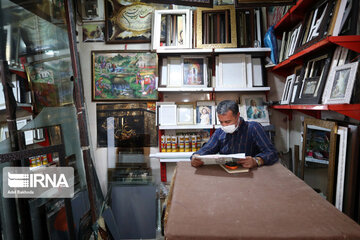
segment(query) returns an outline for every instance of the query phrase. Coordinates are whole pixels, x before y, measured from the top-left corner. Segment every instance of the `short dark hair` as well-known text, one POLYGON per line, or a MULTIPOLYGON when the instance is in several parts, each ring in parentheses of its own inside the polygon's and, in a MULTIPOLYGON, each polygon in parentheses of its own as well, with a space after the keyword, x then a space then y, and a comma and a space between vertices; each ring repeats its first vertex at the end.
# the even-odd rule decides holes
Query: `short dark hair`
POLYGON ((216 110, 217 114, 218 114, 222 115, 227 113, 229 110, 232 111, 232 112, 234 116, 238 114, 239 110, 238 104, 234 101, 230 100, 225 100, 218 103, 216 110))

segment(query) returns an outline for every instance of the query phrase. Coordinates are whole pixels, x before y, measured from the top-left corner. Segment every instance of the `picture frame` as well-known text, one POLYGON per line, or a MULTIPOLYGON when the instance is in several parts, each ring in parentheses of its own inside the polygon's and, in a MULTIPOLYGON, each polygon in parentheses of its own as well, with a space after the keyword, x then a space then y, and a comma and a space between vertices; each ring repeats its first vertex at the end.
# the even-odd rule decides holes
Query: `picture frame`
POLYGON ((153 12, 156 10, 167 9, 168 5, 157 4, 151 3, 146 3, 139 1, 126 1, 106 0, 105 3, 105 39, 106 43, 142 43, 151 42, 151 29, 153 12))
POLYGON ((183 79, 183 75, 182 60, 180 56, 176 56, 178 57, 168 57, 167 60, 168 65, 167 70, 167 75, 168 83, 167 87, 182 87, 183 79))
POLYGON ((168 60, 165 56, 164 58, 159 59, 159 62, 161 62, 161 70, 159 76, 158 88, 159 87, 167 87, 168 83, 168 60))
POLYGON ((229 47, 236 48, 237 46, 237 40, 236 19, 235 10, 234 6, 230 5, 226 5, 222 6, 215 6, 211 9, 207 8, 199 8, 195 11, 196 19, 196 48, 225 48, 229 47))
POLYGON ((241 102, 240 107, 240 116, 244 118, 244 120, 249 121, 254 121, 258 122, 262 124, 267 124, 270 122, 269 119, 268 109, 266 105, 264 105, 264 102, 266 102, 266 96, 262 94, 255 94, 251 95, 242 95, 240 99, 241 102))
MULTIPOLYGON (((256 57, 251 59, 252 63, 253 78, 252 87, 264 87, 264 77, 263 79, 264 74, 263 72, 264 70, 262 62, 262 58, 258 58, 256 57)), ((249 83, 248 86, 250 86, 249 83)), ((247 71, 248 73, 248 70, 247 71)))
POLYGON ((158 100, 157 82, 158 80, 157 65, 157 54, 147 51, 141 51, 138 50, 134 51, 91 51, 92 71, 92 101, 111 101, 134 100, 158 100))
POLYGON ((177 125, 191 125, 195 124, 194 111, 194 104, 192 103, 176 103, 177 109, 177 114, 176 112, 177 120, 177 125))
POLYGON ((302 79, 304 74, 304 68, 301 66, 297 66, 294 70, 295 77, 294 80, 293 88, 289 104, 294 104, 299 94, 302 83, 302 79))
POLYGON ((337 134, 339 137, 338 151, 337 174, 335 200, 335 207, 340 211, 342 211, 343 207, 344 189, 345 176, 346 156, 347 149, 348 133, 348 128, 343 126, 338 126, 337 134))
POLYGON ((247 88, 247 75, 246 58, 246 54, 220 54, 216 60, 216 88, 220 89, 225 88, 247 88))
POLYGON ((318 192, 331 203, 334 203, 335 165, 336 145, 337 123, 335 122, 311 118, 305 118, 304 121, 303 145, 302 150, 301 173, 301 178, 309 185, 318 192))
POLYGON ((292 98, 292 93, 295 79, 296 75, 294 74, 290 75, 286 78, 285 86, 284 84, 284 89, 281 100, 281 104, 289 104, 290 100, 291 96, 292 98))
POLYGON ((170 10, 155 10, 154 12, 152 28, 152 50, 161 49, 165 49, 192 48, 192 11, 189 9, 172 9, 170 10), (166 36, 164 41, 162 38, 164 31, 166 36))
POLYGON ((294 52, 298 52, 304 49, 325 37, 330 33, 328 32, 329 26, 329 19, 334 10, 335 4, 335 0, 322 0, 315 4, 314 6, 308 13, 304 19, 303 26, 307 26, 302 29, 301 38, 298 49, 294 52))
POLYGON ((207 62, 207 58, 203 56, 181 56, 182 64, 182 87, 207 87, 208 83, 207 70, 208 72, 207 62))
POLYGON ((306 66, 304 76, 303 75, 300 91, 295 101, 296 103, 309 104, 320 104, 326 80, 330 65, 331 54, 325 54, 318 57, 308 60, 305 66, 306 66))
POLYGON ((169 4, 181 5, 190 6, 203 7, 207 7, 209 8, 213 7, 213 0, 145 0, 144 2, 162 3, 169 4))
POLYGON ((159 105, 158 112, 158 122, 159 126, 176 126, 177 124, 177 105, 174 103, 161 103, 163 104, 159 105))
POLYGON ((346 104, 350 103, 351 98, 356 76, 359 62, 354 62, 343 65, 335 67, 330 71, 328 78, 330 88, 326 91, 326 95, 324 97, 324 104, 337 104, 346 103, 346 104))
POLYGON ((213 101, 200 101, 196 102, 196 124, 207 126, 208 125, 212 125, 216 124, 215 115, 215 102, 213 101))
POLYGON ((84 23, 82 26, 82 30, 83 42, 105 42, 105 33, 104 35, 105 29, 105 23, 103 22, 95 23, 91 22, 93 23, 84 23))
POLYGON ((236 0, 214 0, 213 6, 214 4, 214 6, 229 5, 234 5, 235 1, 236 0))

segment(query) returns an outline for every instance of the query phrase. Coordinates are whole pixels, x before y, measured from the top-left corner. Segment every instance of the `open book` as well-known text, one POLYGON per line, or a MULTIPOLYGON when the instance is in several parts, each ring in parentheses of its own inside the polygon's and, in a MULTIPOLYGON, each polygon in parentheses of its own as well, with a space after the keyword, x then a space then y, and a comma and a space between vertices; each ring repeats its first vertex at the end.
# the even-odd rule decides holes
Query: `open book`
POLYGON ((204 163, 204 165, 217 164, 224 164, 228 162, 238 161, 236 160, 239 159, 244 159, 245 157, 245 153, 238 153, 236 154, 224 154, 226 155, 218 154, 204 155, 198 156, 195 158, 201 159, 204 163))

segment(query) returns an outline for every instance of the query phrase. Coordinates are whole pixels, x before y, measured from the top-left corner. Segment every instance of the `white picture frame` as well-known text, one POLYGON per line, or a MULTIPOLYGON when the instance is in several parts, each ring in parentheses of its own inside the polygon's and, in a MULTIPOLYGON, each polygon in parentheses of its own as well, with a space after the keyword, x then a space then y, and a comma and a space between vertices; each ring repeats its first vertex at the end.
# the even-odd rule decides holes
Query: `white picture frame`
POLYGON ((252 58, 252 67, 253 75, 252 73, 253 81, 252 86, 255 87, 262 87, 264 86, 263 75, 263 70, 261 62, 261 58, 252 58))
POLYGON ((196 118, 195 120, 197 125, 212 125, 216 124, 215 113, 215 101, 200 101, 196 102, 196 109, 195 114, 196 112, 196 118))
POLYGON ((246 78, 247 88, 252 88, 253 86, 253 72, 252 59, 251 55, 245 55, 246 65, 246 78))
POLYGON ((337 179, 336 184, 335 203, 335 207, 340 211, 342 211, 343 205, 344 190, 345 172, 346 161, 347 143, 348 127, 338 126, 337 133, 340 136, 339 141, 338 161, 337 168, 337 179))
POLYGON ((269 119, 269 115, 268 110, 266 105, 263 103, 267 101, 265 95, 261 94, 254 94, 252 95, 242 95, 241 97, 240 110, 240 116, 244 118, 244 120, 249 121, 254 121, 258 122, 262 124, 267 124, 270 122, 269 119))
POLYGON ((208 64, 207 57, 203 56, 187 56, 183 55, 181 57, 182 79, 182 87, 194 87, 203 88, 207 87, 208 83, 208 78, 207 74, 208 70, 208 64))
POLYGON ((183 72, 182 65, 182 61, 181 57, 168 57, 167 77, 168 83, 167 87, 182 87, 183 76, 182 73, 183 72))
POLYGON ((168 60, 167 58, 163 58, 162 60, 161 71, 161 76, 158 87, 167 87, 168 83, 168 60))
POLYGON ((160 105, 159 106, 159 116, 158 120, 159 126, 176 126, 177 124, 177 107, 175 103, 164 103, 160 105))
POLYGON ((230 88, 234 89, 239 88, 247 88, 246 73, 246 59, 245 54, 220 54, 219 57, 218 71, 218 75, 216 83, 216 88, 230 88))
POLYGON ((152 50, 165 49, 187 49, 192 48, 192 10, 188 9, 169 9, 167 10, 155 10, 153 14, 152 31, 152 50), (162 25, 163 27, 162 20, 165 18, 166 24, 166 38, 165 42, 162 42, 161 39, 162 25))
POLYGON ((355 63, 350 63, 340 66, 335 67, 332 69, 330 71, 328 78, 329 85, 328 86, 329 88, 325 91, 326 95, 324 98, 324 104, 346 104, 350 103, 351 98, 354 85, 359 62, 353 62, 355 63))
POLYGON ((194 118, 194 104, 192 103, 177 103, 177 114, 176 112, 177 118, 177 125, 192 125, 195 123, 194 118))
POLYGON ((292 98, 292 93, 296 75, 294 74, 290 75, 289 75, 286 79, 282 96, 280 104, 289 104, 290 102, 291 96, 292 98))

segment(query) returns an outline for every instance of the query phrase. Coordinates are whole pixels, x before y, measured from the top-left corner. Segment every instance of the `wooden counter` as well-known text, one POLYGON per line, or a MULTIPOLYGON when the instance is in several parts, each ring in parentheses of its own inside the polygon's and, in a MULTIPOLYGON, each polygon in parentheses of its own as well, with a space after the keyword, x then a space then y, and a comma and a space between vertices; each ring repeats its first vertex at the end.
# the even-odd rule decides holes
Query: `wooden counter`
POLYGON ((234 174, 228 174, 223 169, 216 165, 193 168, 189 162, 178 162, 171 193, 171 200, 168 206, 168 213, 165 225, 165 238, 169 240, 182 239, 275 239, 360 239, 360 226, 347 216, 338 210, 287 169, 278 163, 271 166, 264 166, 246 173, 234 174))

